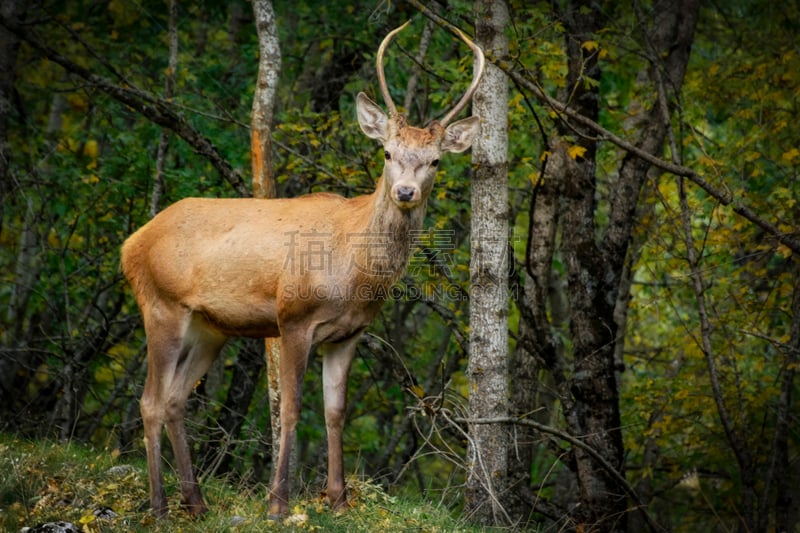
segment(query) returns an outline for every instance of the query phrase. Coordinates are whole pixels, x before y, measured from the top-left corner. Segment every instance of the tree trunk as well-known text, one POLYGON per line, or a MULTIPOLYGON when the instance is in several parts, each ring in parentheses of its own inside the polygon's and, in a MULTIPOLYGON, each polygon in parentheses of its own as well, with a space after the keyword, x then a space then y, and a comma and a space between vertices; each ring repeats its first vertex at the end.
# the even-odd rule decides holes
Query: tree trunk
MULTIPOLYGON (((9 126, 13 108, 16 60, 19 46, 19 38, 0 24, 0 70, 3 74, 0 78, 0 234, 4 226, 4 219, 7 196, 11 189, 9 126)), ((15 394, 12 390, 19 366, 15 358, 5 357, 0 357, 0 399, 4 406, 12 406, 15 394)), ((17 23, 28 3, 18 1, 2 0, 0 4, 0 18, 17 23)), ((6 323, 11 324, 18 318, 17 326, 21 327, 22 319, 15 316, 14 309, 15 305, 13 296, 6 312, 6 323)), ((11 346, 12 332, 5 331, 0 334, 0 343, 4 346, 11 346)), ((15 294, 19 292, 21 287, 17 285, 14 290, 15 294)), ((21 252, 24 245, 24 239, 21 244, 21 252)), ((30 210, 26 211, 26 219, 30 210)), ((18 284, 20 279, 15 277, 18 284)))
MULTIPOLYGON (((507 122, 508 98, 507 77, 497 68, 489 64, 473 99, 473 110, 482 120, 482 132, 473 146, 473 161, 475 171, 471 185, 472 205, 470 277, 470 350, 467 374, 470 392, 469 409, 471 418, 506 417, 508 408, 507 365, 508 341, 508 257, 507 122)), ((469 427, 470 437, 467 464, 467 486, 465 512, 471 520, 486 525, 505 524, 509 521, 503 505, 507 465, 507 436, 505 428, 498 424, 476 424, 469 427)), ((502 58, 508 55, 508 43, 504 30, 509 20, 508 9, 504 1, 478 0, 475 4, 476 26, 476 41, 486 52, 502 58)))
MULTIPOLYGON (((256 198, 274 198, 276 194, 276 186, 272 171, 271 156, 272 152, 271 133, 277 88, 281 63, 280 46, 275 16, 271 0, 255 0, 253 6, 259 43, 259 71, 252 109, 251 126, 251 150, 253 181, 253 193, 256 198)), ((278 340, 269 338, 264 340, 268 377, 268 384, 272 441, 272 457, 277 459, 280 440, 280 393, 278 375, 280 352, 278 340)), ((296 465, 296 450, 293 450, 293 456, 290 460, 290 465, 296 465)), ((290 471, 296 470, 290 466, 290 471)))
MULTIPOLYGON (((525 270, 521 275, 512 274, 512 282, 516 284, 511 290, 521 315, 516 349, 512 355, 509 371, 510 402, 512 415, 522 418, 534 415, 539 422, 546 424, 551 422, 552 412, 558 398, 554 391, 564 384, 564 365, 562 349, 555 333, 566 321, 567 312, 559 304, 562 299, 550 295, 560 295, 564 290, 554 290, 559 283, 552 267, 555 251, 559 212, 560 185, 565 171, 567 152, 563 142, 555 138, 546 149, 550 154, 543 166, 541 179, 536 184, 530 206, 528 243, 525 270), (543 373, 551 368, 552 374, 543 373)), ((530 492, 532 470, 537 444, 540 440, 530 426, 515 427, 514 441, 509 448, 509 482, 508 506, 515 523, 525 524, 530 520, 536 499, 530 492)))
MULTIPOLYGON (((11 189, 10 172, 10 163, 11 153, 8 139, 9 123, 14 96, 15 70, 17 54, 19 46, 19 38, 0 24, 0 70, 3 74, 0 78, 0 231, 2 231, 4 220, 4 209, 6 202, 6 196, 11 189)), ((1 0, 0 5, 0 19, 17 24, 24 12, 28 3, 17 0, 1 0)))
MULTIPOLYGON (((168 27, 169 43, 168 68, 166 73, 164 98, 168 100, 172 99, 174 92, 177 67, 178 51, 177 4, 176 0, 170 0, 169 7, 168 27)), ((158 213, 165 186, 165 179, 164 175, 169 141, 169 131, 162 128, 157 152, 156 163, 156 170, 151 198, 150 216, 154 217, 158 213)))
MULTIPOLYGON (((571 311, 570 334, 573 347, 574 369, 570 385, 571 398, 565 405, 565 415, 570 433, 582 439, 615 469, 621 472, 623 465, 623 445, 620 424, 619 399, 614 367, 614 344, 617 329, 614 319, 615 295, 607 292, 604 263, 596 240, 597 230, 595 223, 596 193, 595 158, 597 147, 596 138, 579 125, 562 124, 559 129, 562 136, 575 135, 575 145, 581 155, 567 155, 563 181, 563 220, 562 231, 563 253, 567 274, 567 293, 571 311)), ((598 54, 586 49, 582 43, 592 40, 603 23, 603 14, 595 3, 572 1, 560 15, 566 28, 565 41, 568 65, 567 87, 574 109, 595 122, 599 115, 598 83, 586 83, 587 79, 598 81, 600 77, 598 54)), ((580 502, 573 512, 573 521, 586 531, 623 531, 627 497, 616 479, 583 448, 573 447, 572 452, 580 502)))
MULTIPOLYGON (((565 404, 565 414, 570 432, 583 440, 621 475, 624 469, 615 352, 623 337, 618 334, 619 309, 615 315, 633 229, 636 222, 640 191, 645 182, 649 164, 629 154, 623 160, 618 177, 610 191, 609 221, 600 239, 596 221, 596 180, 595 171, 596 137, 584 125, 573 123, 560 128, 563 135, 576 135, 574 144, 582 149, 570 161, 564 179, 562 240, 568 280, 568 294, 571 312, 570 334, 573 346, 574 368, 570 386, 571 400, 565 404)), ((652 28, 642 28, 652 54, 649 81, 656 86, 659 96, 640 124, 636 145, 644 152, 655 155, 661 153, 669 126, 668 101, 680 88, 688 59, 698 13, 697 0, 672 3, 659 13, 652 28), (659 78, 662 72, 667 77, 666 81, 659 78)), ((578 1, 570 4, 562 14, 568 58, 567 90, 571 96, 572 109, 595 122, 599 116, 598 83, 586 83, 587 78, 600 81, 599 55, 582 44, 594 39, 607 13, 593 3, 578 1)), ((581 504, 572 517, 585 531, 624 531, 627 496, 617 477, 582 449, 572 448, 581 504)))
POLYGON ((281 64, 280 47, 276 22, 271 0, 258 0, 253 2, 253 6, 259 43, 259 66, 256 90, 254 96, 251 121, 251 150, 253 181, 253 195, 257 198, 274 198, 276 194, 275 181, 272 174, 271 153, 271 133, 276 94, 281 64))

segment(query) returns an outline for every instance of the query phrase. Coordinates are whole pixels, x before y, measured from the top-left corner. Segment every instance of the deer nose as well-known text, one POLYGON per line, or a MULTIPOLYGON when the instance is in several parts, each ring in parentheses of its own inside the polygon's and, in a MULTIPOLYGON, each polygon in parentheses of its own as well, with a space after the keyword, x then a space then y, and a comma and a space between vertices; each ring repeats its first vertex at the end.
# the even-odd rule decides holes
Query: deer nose
POLYGON ((408 202, 413 201, 416 190, 414 187, 406 186, 398 186, 396 190, 396 197, 398 201, 404 202, 408 202))

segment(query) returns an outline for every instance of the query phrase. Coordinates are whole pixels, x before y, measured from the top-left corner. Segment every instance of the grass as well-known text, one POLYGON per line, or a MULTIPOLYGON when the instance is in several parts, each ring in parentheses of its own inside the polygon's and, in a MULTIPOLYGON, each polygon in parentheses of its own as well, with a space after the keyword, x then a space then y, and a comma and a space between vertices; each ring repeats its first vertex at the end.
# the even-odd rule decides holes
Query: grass
POLYGON ((27 440, 0 434, 0 531, 18 532, 22 527, 57 521, 67 521, 81 526, 86 533, 124 532, 304 532, 308 531, 341 532, 476 532, 481 530, 453 518, 447 509, 426 501, 390 496, 378 485, 367 480, 348 480, 351 509, 335 514, 317 495, 293 500, 292 516, 280 524, 267 519, 266 487, 246 488, 234 486, 221 479, 203 480, 204 494, 211 511, 200 519, 193 519, 179 509, 175 476, 168 473, 166 481, 171 508, 170 517, 157 521, 150 515, 146 464, 142 459, 132 460, 113 451, 95 449, 77 444, 27 440), (103 519, 95 514, 109 508, 115 516, 103 519))

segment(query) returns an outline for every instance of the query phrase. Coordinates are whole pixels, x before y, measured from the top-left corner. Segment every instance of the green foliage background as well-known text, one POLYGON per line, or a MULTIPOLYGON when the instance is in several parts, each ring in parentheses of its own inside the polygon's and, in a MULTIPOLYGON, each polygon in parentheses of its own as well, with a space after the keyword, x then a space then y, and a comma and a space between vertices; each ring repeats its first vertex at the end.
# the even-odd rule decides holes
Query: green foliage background
MULTIPOLYGON (((0 357, 16 362, 14 397, 3 408, 0 429, 30 436, 80 440, 127 454, 141 454, 137 401, 144 377, 144 340, 135 304, 125 288, 118 265, 122 240, 147 220, 160 127, 21 44, 18 54, 13 108, 9 110, 12 188, 5 201, 0 240, 0 357)), ((743 441, 760 473, 772 467, 777 398, 799 364, 791 302, 798 287, 796 256, 698 188, 684 184, 712 326, 713 354, 704 353, 680 212, 680 182, 654 171, 641 203, 620 390, 628 482, 653 494, 651 513, 674 531, 735 528, 741 476, 709 385, 709 357, 717 363, 736 438, 743 441)), ((435 268, 419 249, 403 284, 436 297, 402 300, 387 306, 362 345, 351 375, 351 403, 346 441, 348 468, 401 492, 418 492, 457 508, 463 475, 463 438, 439 430, 416 411, 433 397, 457 409, 464 406, 468 303, 469 158, 452 155, 444 160, 428 213, 429 241, 447 268, 435 268)), ((751 0, 704 7, 674 126, 679 159, 714 185, 725 188, 786 233, 797 235, 800 158, 800 65, 798 5, 751 0)), ((283 60, 275 132, 274 168, 282 197, 323 190, 350 196, 370 192, 382 168, 377 146, 361 134, 355 121, 354 96, 361 89, 375 96, 374 48, 386 30, 413 16, 415 30, 399 36, 386 70, 396 102, 402 101, 423 20, 408 4, 276 2, 283 60)), ((200 2, 180 7, 180 50, 173 105, 244 176, 249 176, 249 116, 258 59, 256 37, 246 2, 200 2)), ((163 2, 44 2, 34 8, 32 29, 48 46, 113 82, 161 95, 167 66, 167 11, 163 2)), ((643 61, 633 13, 628 13, 592 41, 602 52, 602 126, 624 137, 636 120, 636 106, 655 95, 641 94, 634 78, 643 61)), ((509 109, 512 242, 517 264, 523 260, 531 186, 538 179, 543 151, 537 119, 549 130, 554 116, 513 87, 509 109)), ((537 71, 545 89, 555 96, 564 86, 563 28, 549 17, 549 4, 512 2, 511 47, 516 61, 537 71)), ((409 112, 413 123, 423 124, 453 103, 470 81, 471 57, 443 31, 436 30, 425 61, 419 95, 409 112)), ((183 140, 170 137, 163 206, 186 196, 234 196, 231 186, 183 140)), ((261 385, 240 436, 226 445, 235 458, 230 472, 246 482, 265 482, 269 457, 267 397, 261 385)), ((319 483, 324 471, 319 365, 315 359, 307 377, 299 459, 306 483, 319 483)), ((219 415, 241 344, 233 343, 192 400, 192 430, 200 450, 207 429, 219 415)), ((535 478, 541 495, 555 497, 561 460, 542 445, 535 478)), ((623 153, 607 143, 597 157, 602 196, 623 153)), ((799 476, 797 399, 788 422, 792 476, 799 476)), ((449 19, 469 21, 470 3, 453 2, 449 19)), ((510 322, 513 349, 520 314, 512 306, 510 322)), ((788 391, 797 397, 797 385, 790 379, 788 391)), ((552 269, 564 271, 556 257, 552 269)))

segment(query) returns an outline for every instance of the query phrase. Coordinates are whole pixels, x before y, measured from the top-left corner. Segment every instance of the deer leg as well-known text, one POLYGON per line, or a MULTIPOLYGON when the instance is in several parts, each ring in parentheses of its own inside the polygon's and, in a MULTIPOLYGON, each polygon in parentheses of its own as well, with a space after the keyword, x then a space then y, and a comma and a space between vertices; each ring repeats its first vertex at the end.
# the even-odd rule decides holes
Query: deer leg
MULTIPOLYGON (((160 388, 156 374, 152 369, 154 365, 151 361, 148 365, 148 374, 140 404, 140 410, 142 415, 144 430, 144 440, 147 454, 151 509, 153 514, 157 517, 162 518, 168 513, 167 499, 163 484, 162 469, 161 441, 164 418, 163 404, 160 400, 158 392, 160 388)), ((150 353, 151 348, 147 348, 150 353)))
MULTIPOLYGON (((226 338, 212 332, 195 330, 188 336, 193 340, 186 356, 178 364, 172 386, 169 390, 166 405, 165 421, 167 433, 173 448, 180 481, 181 495, 181 505, 194 517, 209 511, 203 499, 192 465, 190 448, 188 442, 185 427, 185 406, 188 398, 196 384, 206 373, 224 345, 226 338)), ((196 321, 191 327, 199 328, 196 321)))
POLYGON ((168 509, 166 494, 163 483, 162 468, 162 432, 165 420, 165 408, 166 392, 171 386, 174 374, 174 362, 179 357, 181 341, 173 332, 177 329, 177 321, 172 321, 167 313, 160 313, 157 320, 156 314, 145 314, 145 321, 147 336, 147 375, 140 403, 140 409, 143 421, 145 446, 147 453, 151 508, 152 513, 159 518, 166 516, 168 509))
POLYGON ((290 457, 296 434, 296 426, 299 416, 301 405, 302 383, 307 364, 308 355, 310 348, 310 339, 306 331, 281 331, 281 351, 279 365, 280 397, 280 441, 277 459, 274 463, 274 474, 269 496, 269 515, 273 520, 287 515, 289 510, 289 467, 290 457))
POLYGON ((347 380, 351 364, 355 355, 355 349, 360 336, 358 334, 340 343, 330 343, 320 347, 323 354, 323 385, 325 418, 328 443, 328 465, 327 496, 329 504, 333 509, 343 509, 346 505, 346 491, 344 477, 343 450, 343 434, 347 393, 347 380))

